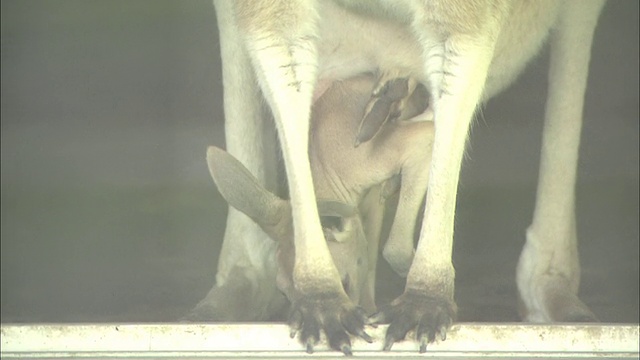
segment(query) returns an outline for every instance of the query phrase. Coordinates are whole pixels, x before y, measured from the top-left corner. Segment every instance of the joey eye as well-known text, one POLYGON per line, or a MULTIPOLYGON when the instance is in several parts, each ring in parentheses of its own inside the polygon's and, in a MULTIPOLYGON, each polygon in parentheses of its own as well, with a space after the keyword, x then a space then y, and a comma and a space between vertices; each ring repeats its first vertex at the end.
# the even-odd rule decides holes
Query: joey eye
POLYGON ((336 230, 340 232, 344 231, 343 222, 343 218, 338 216, 320 216, 321 225, 323 229, 336 230))
POLYGON ((350 287, 350 283, 349 278, 347 275, 342 281, 343 288, 346 293, 349 293, 350 287))

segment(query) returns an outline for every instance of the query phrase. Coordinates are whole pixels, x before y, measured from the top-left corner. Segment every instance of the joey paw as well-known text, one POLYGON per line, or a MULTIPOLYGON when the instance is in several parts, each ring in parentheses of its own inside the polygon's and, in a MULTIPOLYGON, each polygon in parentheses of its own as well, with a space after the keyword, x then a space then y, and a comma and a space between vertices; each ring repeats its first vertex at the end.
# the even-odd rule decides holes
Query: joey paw
POLYGON ((414 79, 406 77, 390 78, 383 77, 379 79, 379 83, 374 90, 370 101, 365 110, 365 114, 361 120, 355 143, 356 146, 372 139, 378 133, 385 123, 397 118, 401 115, 403 109, 407 99, 411 94, 415 88, 417 83, 414 79))

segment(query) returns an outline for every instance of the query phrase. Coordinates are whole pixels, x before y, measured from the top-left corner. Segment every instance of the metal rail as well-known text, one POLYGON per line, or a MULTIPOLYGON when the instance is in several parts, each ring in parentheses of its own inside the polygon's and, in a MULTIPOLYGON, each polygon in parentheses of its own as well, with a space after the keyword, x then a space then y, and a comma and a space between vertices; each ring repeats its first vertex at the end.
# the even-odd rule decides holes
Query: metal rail
MULTIPOLYGON (((306 354, 297 340, 289 338, 289 328, 281 324, 174 324, 2 324, 1 329, 1 359, 28 358, 34 359, 69 358, 115 359, 120 358, 174 358, 187 359, 258 358, 289 359, 302 358, 345 358, 342 354, 328 349, 325 345, 318 344, 313 355, 306 354)), ((639 326, 605 324, 571 325, 498 324, 455 324, 449 331, 447 340, 434 343, 428 349, 426 354, 418 354, 418 345, 411 341, 397 343, 389 353, 381 351, 386 326, 368 329, 375 340, 372 345, 356 338, 353 342, 354 357, 365 357, 369 359, 404 358, 435 358, 462 359, 482 357, 493 358, 543 359, 556 358, 639 358, 639 326)))

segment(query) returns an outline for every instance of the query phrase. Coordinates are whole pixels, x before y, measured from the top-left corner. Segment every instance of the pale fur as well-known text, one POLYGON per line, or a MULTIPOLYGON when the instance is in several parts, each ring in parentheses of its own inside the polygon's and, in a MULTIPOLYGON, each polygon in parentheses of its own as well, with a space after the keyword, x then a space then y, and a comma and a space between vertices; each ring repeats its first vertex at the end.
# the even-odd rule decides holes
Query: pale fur
MULTIPOLYGON (((517 0, 417 0, 395 1, 376 0, 294 1, 214 0, 220 30, 225 94, 227 149, 267 186, 274 183, 268 172, 274 157, 268 154, 266 163, 261 153, 273 150, 262 114, 260 93, 264 96, 275 118, 290 188, 296 251, 293 281, 300 293, 310 298, 323 293, 343 294, 338 273, 331 260, 319 223, 309 159, 307 155, 310 110, 313 101, 334 81, 366 72, 378 72, 382 83, 392 74, 404 73, 425 84, 432 95, 436 129, 425 210, 418 245, 408 274, 405 294, 412 293, 453 303, 454 270, 451 261, 456 194, 460 168, 469 126, 477 106, 510 84, 540 48, 552 28, 549 88, 537 203, 534 218, 518 268, 518 284, 527 320, 546 321, 588 317, 588 309, 576 298, 579 270, 576 248, 573 190, 581 121, 592 36, 603 1, 517 0)), ((263 319, 276 299, 273 270, 266 260, 273 251, 258 228, 240 214, 231 211, 217 275, 218 286, 223 286, 236 266, 251 273, 246 277, 258 279, 252 291, 265 296, 247 311, 263 319)), ((389 243, 407 244, 406 233, 392 231, 389 243)), ((393 304, 401 308, 406 305, 402 297, 393 304)))
MULTIPOLYGON (((370 98, 375 82, 373 75, 363 75, 351 79, 335 82, 314 105, 311 120, 312 133, 309 145, 309 154, 320 215, 333 217, 341 222, 337 229, 329 225, 323 229, 332 258, 347 293, 354 303, 359 304, 371 315, 375 310, 375 280, 378 249, 386 200, 398 190, 393 184, 398 184, 400 194, 406 194, 411 179, 405 174, 428 171, 424 164, 430 163, 431 145, 434 135, 432 122, 403 122, 426 108, 424 92, 416 92, 408 100, 396 122, 384 124, 372 140, 358 147, 353 146, 360 119, 370 98)), ((298 296, 292 282, 294 254, 292 220, 290 203, 266 190, 239 162, 222 150, 211 146, 207 153, 207 161, 211 174, 221 193, 231 206, 252 218, 278 245, 276 260, 278 265, 277 283, 280 290, 292 301, 298 296)), ((396 210, 396 221, 415 221, 418 211, 405 208, 396 210)), ((416 199, 424 198, 424 194, 415 194, 416 199)))

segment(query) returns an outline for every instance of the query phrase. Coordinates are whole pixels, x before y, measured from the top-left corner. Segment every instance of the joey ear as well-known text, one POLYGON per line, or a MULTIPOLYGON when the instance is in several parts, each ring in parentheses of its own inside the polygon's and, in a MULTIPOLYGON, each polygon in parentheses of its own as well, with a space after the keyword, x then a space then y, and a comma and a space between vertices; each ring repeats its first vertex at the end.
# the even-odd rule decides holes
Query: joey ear
POLYGON ((372 139, 389 119, 397 118, 400 114, 400 109, 398 109, 397 102, 409 95, 409 78, 395 78, 386 82, 382 88, 378 93, 373 95, 369 103, 366 108, 365 113, 361 121, 355 143, 356 148, 360 144, 368 141, 372 139))
POLYGON ((243 164, 227 152, 214 146, 210 146, 207 150, 207 162, 210 173, 220 192, 230 205, 247 215, 266 231, 268 227, 273 227, 288 209, 287 202, 265 189, 243 164))

